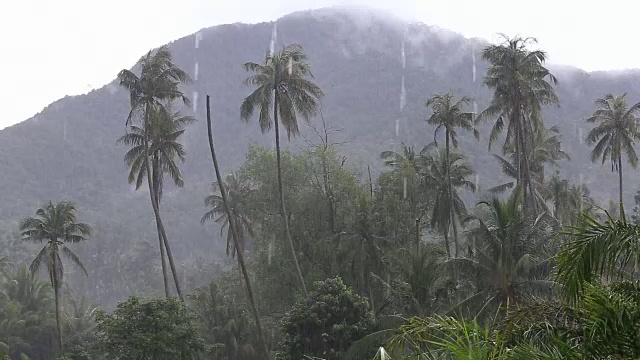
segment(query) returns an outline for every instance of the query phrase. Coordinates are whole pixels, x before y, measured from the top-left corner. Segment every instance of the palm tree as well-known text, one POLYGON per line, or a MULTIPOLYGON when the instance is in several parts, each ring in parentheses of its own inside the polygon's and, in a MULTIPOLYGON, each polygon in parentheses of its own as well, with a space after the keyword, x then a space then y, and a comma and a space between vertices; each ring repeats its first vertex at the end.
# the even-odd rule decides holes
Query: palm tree
POLYGON ((456 306, 455 310, 471 307, 477 310, 477 317, 491 306, 498 307, 505 305, 521 304, 538 291, 546 292, 549 283, 544 280, 547 264, 544 247, 551 235, 551 228, 544 219, 531 219, 525 216, 520 203, 520 195, 514 192, 507 201, 503 202, 496 198, 478 203, 480 215, 468 217, 466 221, 475 223, 468 233, 473 242, 473 252, 470 257, 452 259, 447 261, 453 266, 469 274, 476 281, 476 290, 473 294, 456 306))
POLYGON ((210 150, 218 187, 220 194, 220 199, 228 221, 229 229, 232 234, 232 238, 234 246, 237 250, 238 263, 245 282, 247 296, 249 300, 256 325, 257 334, 260 345, 260 349, 263 358, 269 358, 269 353, 265 339, 263 335, 260 316, 257 308, 257 304, 253 293, 253 289, 245 262, 243 249, 240 244, 239 227, 229 205, 226 188, 223 185, 223 181, 221 176, 214 145, 210 107, 210 98, 207 94, 206 99, 207 123, 207 131, 210 150))
MULTIPOLYGON (((181 100, 185 105, 189 105, 189 100, 179 89, 179 85, 183 83, 190 83, 191 79, 186 72, 173 63, 171 54, 167 46, 163 46, 154 53, 150 51, 140 59, 141 71, 140 76, 135 75, 131 70, 124 69, 119 72, 118 77, 120 85, 129 90, 131 108, 125 126, 130 123, 136 115, 141 119, 144 132, 143 143, 146 155, 143 159, 145 169, 151 169, 150 136, 153 132, 148 129, 152 126, 153 112, 162 111, 155 108, 163 109, 168 101, 181 100)), ((176 287, 178 296, 183 299, 172 254, 156 201, 160 197, 154 193, 153 173, 147 175, 147 181, 153 210, 158 231, 161 235, 176 287)))
POLYGON ((243 100, 241 107, 241 118, 247 121, 251 118, 256 107, 259 111, 258 119, 262 131, 266 133, 275 123, 275 132, 280 209, 288 244, 304 296, 307 297, 307 291, 290 233, 283 191, 280 146, 279 124, 281 121, 289 138, 298 134, 298 114, 308 121, 316 113, 319 99, 323 96, 322 90, 307 77, 313 78, 307 61, 307 57, 300 45, 293 44, 285 47, 278 53, 268 52, 263 64, 251 62, 244 64, 244 70, 255 73, 245 80, 245 85, 257 87, 254 91, 243 100), (273 120, 270 114, 273 110, 273 120))
MULTIPOLYGON (((238 226, 238 230, 240 250, 244 252, 246 239, 247 235, 252 237, 256 236, 249 217, 242 211, 242 198, 248 194, 251 190, 250 186, 241 177, 231 174, 227 176, 224 186, 226 190, 229 203, 229 209, 234 218, 233 220, 238 226)), ((205 213, 201 219, 201 223, 211 220, 222 224, 220 232, 223 234, 225 230, 229 228, 229 220, 227 217, 221 195, 218 195, 220 189, 216 181, 212 185, 212 193, 205 198, 205 206, 212 208, 205 213)), ((232 232, 228 229, 226 240, 226 255, 234 257, 237 249, 233 243, 232 232)))
MULTIPOLYGON (((149 118, 149 124, 147 128, 131 124, 131 131, 120 138, 118 142, 132 147, 124 156, 125 162, 130 168, 128 183, 135 183, 136 191, 141 187, 147 175, 145 143, 145 139, 148 139, 149 151, 151 155, 151 173, 155 206, 159 209, 161 200, 165 174, 169 175, 176 186, 181 187, 185 184, 177 161, 185 162, 185 152, 182 145, 177 141, 184 132, 184 127, 194 122, 194 118, 190 116, 182 116, 179 112, 171 113, 169 107, 152 106, 149 118)), ((158 234, 165 291, 166 297, 170 296, 169 283, 165 260, 165 247, 159 229, 158 234)))
POLYGON ((475 184, 466 179, 473 174, 473 171, 463 155, 455 152, 450 152, 448 156, 445 148, 440 148, 433 152, 429 153, 431 147, 427 147, 423 150, 424 164, 423 162, 421 173, 428 187, 433 191, 435 199, 433 203, 431 218, 431 226, 439 230, 443 235, 448 256, 458 256, 459 248, 459 244, 455 243, 455 254, 453 254, 450 247, 448 235, 451 224, 457 218, 467 214, 466 206, 456 190, 462 188, 475 191, 475 184))
POLYGON ((630 165, 635 168, 638 163, 638 157, 634 148, 635 140, 640 139, 640 131, 638 131, 638 119, 636 115, 640 109, 640 102, 628 107, 625 94, 615 97, 609 93, 603 98, 597 99, 595 103, 600 107, 586 122, 599 124, 590 131, 586 138, 587 144, 596 144, 591 153, 591 159, 593 163, 601 157, 603 165, 607 159, 611 162, 612 171, 617 171, 619 176, 619 205, 622 213, 623 202, 622 157, 624 152, 630 165))
MULTIPOLYGON (((529 150, 530 168, 532 177, 532 185, 534 192, 534 201, 538 209, 547 209, 546 200, 551 196, 545 183, 545 165, 550 165, 554 167, 558 167, 558 161, 565 159, 570 160, 569 156, 562 149, 558 127, 554 126, 547 129, 543 127, 536 129, 531 147, 529 150)), ((518 176, 517 171, 517 166, 518 156, 514 144, 509 144, 505 151, 505 157, 493 154, 500 164, 503 174, 515 180, 488 189, 489 192, 498 193, 504 192, 505 190, 514 188, 518 176)))
POLYGON ((417 172, 419 168, 420 160, 420 153, 415 151, 413 146, 409 146, 402 142, 401 147, 402 149, 401 153, 396 152, 391 150, 383 151, 380 156, 380 157, 384 162, 385 165, 395 169, 400 168, 403 164, 407 164, 417 172))
POLYGON ((487 46, 483 51, 482 56, 490 65, 484 80, 484 84, 494 91, 489 107, 478 116, 478 121, 489 118, 497 118, 489 135, 489 149, 504 129, 506 122, 507 134, 504 147, 513 146, 515 149, 517 169, 517 183, 523 190, 524 206, 534 214, 538 213, 535 204, 529 155, 534 132, 538 128, 543 126, 540 113, 542 105, 555 104, 559 102, 552 85, 557 83, 557 79, 543 66, 546 59, 545 52, 538 50, 529 50, 528 45, 537 41, 532 38, 509 38, 505 36, 503 44, 487 46))
POLYGON ((548 194, 548 200, 550 200, 553 206, 552 215, 562 224, 576 225, 581 213, 591 214, 595 208, 594 201, 590 196, 589 190, 584 184, 579 186, 571 183, 566 179, 561 179, 557 173, 545 183, 546 190, 548 194))
POLYGON ((30 269, 35 275, 44 264, 47 268, 52 286, 54 290, 56 319, 59 348, 63 352, 63 346, 60 313, 60 291, 63 281, 63 266, 61 254, 79 268, 86 274, 86 270, 78 257, 67 247, 65 243, 78 243, 83 241, 92 233, 89 225, 77 222, 75 205, 71 202, 63 201, 56 204, 50 203, 36 211, 36 217, 28 217, 21 220, 19 227, 23 240, 42 243, 46 241, 46 244, 31 263, 30 269))
MULTIPOLYGON (((458 145, 457 134, 456 128, 460 128, 468 131, 472 131, 477 140, 479 138, 479 134, 477 130, 473 128, 473 114, 469 112, 464 112, 463 108, 471 102, 471 98, 463 97, 456 101, 454 95, 450 93, 442 95, 435 95, 426 101, 426 107, 431 107, 433 113, 426 121, 431 125, 436 126, 434 133, 434 143, 437 144, 437 135, 443 128, 445 132, 445 162, 448 181, 449 203, 454 204, 453 189, 451 178, 451 172, 449 160, 451 145, 457 150, 458 145)), ((455 219, 455 215, 453 207, 449 207, 449 213, 451 218, 450 223, 453 230, 454 240, 456 247, 455 253, 457 257, 459 241, 457 225, 455 219)))

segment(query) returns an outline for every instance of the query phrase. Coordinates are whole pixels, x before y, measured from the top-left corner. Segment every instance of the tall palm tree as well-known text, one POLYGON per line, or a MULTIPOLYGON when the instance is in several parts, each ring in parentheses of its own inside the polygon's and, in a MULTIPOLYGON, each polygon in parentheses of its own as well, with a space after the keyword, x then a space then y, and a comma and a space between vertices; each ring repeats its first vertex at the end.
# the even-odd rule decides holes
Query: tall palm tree
POLYGON ((603 165, 607 159, 611 162, 612 171, 617 171, 619 176, 619 205, 622 213, 623 202, 622 157, 624 152, 630 165, 635 168, 638 163, 638 157, 634 148, 635 140, 640 139, 640 132, 638 128, 639 118, 636 116, 640 110, 640 102, 629 107, 626 98, 626 94, 615 97, 609 93, 603 98, 597 99, 595 103, 600 107, 586 122, 599 124, 590 131, 586 138, 587 144, 596 144, 591 153, 591 159, 593 163, 601 157, 603 165))
POLYGON ((226 190, 223 185, 223 181, 221 176, 214 145, 210 107, 210 98, 208 94, 206 97, 207 127, 208 138, 210 150, 218 187, 220 194, 220 199, 228 221, 229 229, 232 234, 234 248, 238 249, 237 254, 239 267, 245 282, 246 290, 256 326, 256 331, 258 336, 258 340, 260 344, 260 350, 263 358, 269 358, 269 352, 262 330, 261 321, 253 291, 249 275, 244 258, 243 249, 240 244, 238 226, 230 208, 226 190))
POLYGON ((557 83, 557 79, 543 66, 546 59, 546 53, 540 50, 532 50, 528 49, 529 44, 537 42, 532 38, 509 38, 505 36, 504 42, 498 45, 490 45, 483 50, 482 57, 490 64, 484 79, 484 84, 494 91, 489 107, 478 116, 478 121, 490 118, 496 119, 489 136, 489 148, 506 127, 507 131, 505 147, 509 145, 514 146, 517 159, 517 183, 523 190, 524 206, 535 215, 537 211, 535 206, 529 155, 535 129, 543 126, 542 119, 540 113, 543 105, 558 104, 559 102, 552 85, 557 83))
POLYGON ((247 121, 252 117, 255 109, 259 110, 258 120, 262 131, 266 132, 275 124, 275 132, 280 209, 287 239, 288 246, 292 256, 303 294, 307 296, 306 288, 290 233, 284 198, 282 179, 279 126, 281 122, 287 132, 289 138, 298 134, 298 114, 308 121, 317 111, 319 99, 323 96, 322 90, 308 78, 313 78, 305 53, 301 46, 296 44, 292 44, 285 47, 278 53, 268 51, 263 64, 251 62, 244 64, 244 70, 255 73, 245 80, 245 85, 257 87, 254 91, 243 100, 241 107, 241 118, 247 121), (270 115, 273 110, 273 119, 270 115))
POLYGON ((71 202, 63 201, 56 204, 50 203, 36 211, 36 217, 28 217, 21 220, 19 227, 23 240, 42 243, 46 241, 46 244, 34 259, 30 266, 31 272, 36 274, 43 265, 47 268, 52 286, 54 290, 57 331, 60 350, 63 351, 63 345, 60 312, 60 291, 63 281, 63 264, 61 254, 79 268, 86 274, 86 270, 78 257, 67 247, 65 243, 78 243, 84 241, 92 233, 89 225, 77 222, 75 205, 71 202))
MULTIPOLYGON (((246 214, 242 211, 242 197, 250 193, 251 189, 249 185, 241 177, 231 174, 227 176, 224 186, 226 190, 229 204, 229 209, 238 228, 240 250, 244 250, 247 235, 253 237, 255 233, 250 220, 246 214)), ((221 236, 226 228, 227 229, 226 246, 226 254, 234 257, 237 250, 233 243, 232 232, 229 228, 229 220, 226 213, 222 199, 217 182, 212 183, 212 193, 205 198, 205 205, 211 208, 205 213, 201 219, 201 223, 212 220, 218 223, 222 223, 221 230, 221 236)))
MULTIPOLYGON (((434 143, 437 143, 437 137, 439 132, 444 129, 445 135, 445 162, 448 181, 449 203, 454 204, 453 190, 450 165, 449 159, 451 146, 456 149, 458 148, 457 128, 472 131, 477 140, 479 133, 473 126, 473 113, 463 111, 463 108, 471 102, 471 98, 463 97, 457 101, 452 93, 446 93, 443 95, 435 95, 428 99, 426 103, 426 107, 431 107, 433 113, 426 121, 431 125, 436 126, 434 133, 434 143)), ((456 247, 455 252, 457 257, 459 244, 458 231, 454 209, 453 207, 449 207, 450 223, 453 230, 454 240, 456 247)))
MULTIPOLYGON (((118 75, 119 84, 129 91, 131 108, 125 126, 134 120, 134 117, 139 117, 145 130, 143 140, 146 156, 143 156, 144 168, 151 169, 150 136, 152 132, 148 130, 152 125, 153 113, 159 111, 154 108, 164 108, 167 103, 176 100, 181 100, 185 105, 189 105, 189 100, 179 89, 179 84, 192 82, 189 75, 173 63, 171 53, 166 45, 154 52, 150 51, 140 59, 140 77, 127 69, 121 70, 118 75)), ((176 287, 178 296, 183 299, 172 254, 156 201, 159 197, 154 193, 154 186, 153 173, 147 175, 147 184, 149 189, 150 197, 158 231, 161 235, 176 287)))
POLYGON ((439 230, 443 235, 448 256, 458 256, 459 248, 459 244, 455 244, 455 253, 452 253, 448 235, 451 223, 456 217, 460 217, 467 214, 466 206, 458 193, 457 189, 462 188, 475 191, 475 184, 466 179, 473 174, 473 171, 463 155, 455 152, 450 152, 448 156, 445 148, 440 148, 430 152, 430 147, 426 147, 423 152, 424 160, 422 167, 421 173, 428 187, 433 189, 435 199, 433 203, 431 218, 431 226, 439 230))
MULTIPOLYGON (((165 174, 169 175, 176 186, 182 187, 184 183, 177 159, 184 163, 186 154, 182 145, 178 142, 186 126, 196 121, 192 116, 182 116, 179 112, 171 113, 169 107, 152 106, 149 123, 147 128, 134 125, 130 127, 131 131, 120 138, 118 142, 132 147, 125 155, 125 162, 130 168, 128 183, 135 183, 136 191, 141 187, 147 175, 145 143, 145 139, 148 139, 149 152, 151 156, 151 175, 155 206, 159 209, 161 200, 165 174)), ((166 267, 165 256, 165 248, 161 234, 158 228, 158 235, 161 257, 162 268, 166 297, 170 296, 169 283, 166 267)))

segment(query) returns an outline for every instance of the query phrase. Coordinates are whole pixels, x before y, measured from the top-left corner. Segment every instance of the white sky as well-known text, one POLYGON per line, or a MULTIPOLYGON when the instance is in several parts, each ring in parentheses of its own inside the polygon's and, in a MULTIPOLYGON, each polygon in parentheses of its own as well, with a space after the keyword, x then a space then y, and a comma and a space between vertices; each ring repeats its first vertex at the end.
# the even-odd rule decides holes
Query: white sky
POLYGON ((99 88, 113 79, 119 70, 132 66, 141 55, 150 49, 195 32, 202 28, 225 23, 270 21, 294 11, 330 6, 365 6, 389 11, 396 15, 453 30, 467 36, 495 40, 497 32, 537 37, 541 48, 548 51, 552 63, 573 65, 588 71, 633 68, 640 68, 640 52, 637 45, 637 16, 640 5, 631 0, 609 0, 604 3, 593 0, 536 0, 532 1, 510 0, 110 0, 106 1, 84 0, 2 0, 0 7, 0 63, 5 83, 0 88, 0 96, 3 104, 0 128, 25 120, 41 110, 50 103, 64 96, 85 93, 94 88, 99 88))

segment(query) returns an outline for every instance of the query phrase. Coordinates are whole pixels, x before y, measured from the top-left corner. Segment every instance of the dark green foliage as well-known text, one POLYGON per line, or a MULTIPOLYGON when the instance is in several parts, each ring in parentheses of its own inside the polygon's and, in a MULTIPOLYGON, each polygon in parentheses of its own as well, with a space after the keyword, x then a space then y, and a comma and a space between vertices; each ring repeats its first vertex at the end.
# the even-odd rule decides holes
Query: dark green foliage
POLYGON ((328 360, 339 359, 341 354, 356 340, 363 336, 372 328, 374 323, 366 299, 356 294, 344 284, 340 278, 335 278, 315 283, 314 289, 307 299, 300 299, 285 316, 282 321, 282 330, 284 334, 281 347, 283 351, 285 359, 295 360, 308 356, 322 357, 328 360))
POLYGON ((108 359, 121 360, 127 360, 196 359, 205 349, 205 345, 195 321, 194 315, 177 298, 157 299, 142 301, 135 297, 132 297, 119 305, 113 313, 108 314, 101 310, 96 314, 98 345, 99 349, 108 359))

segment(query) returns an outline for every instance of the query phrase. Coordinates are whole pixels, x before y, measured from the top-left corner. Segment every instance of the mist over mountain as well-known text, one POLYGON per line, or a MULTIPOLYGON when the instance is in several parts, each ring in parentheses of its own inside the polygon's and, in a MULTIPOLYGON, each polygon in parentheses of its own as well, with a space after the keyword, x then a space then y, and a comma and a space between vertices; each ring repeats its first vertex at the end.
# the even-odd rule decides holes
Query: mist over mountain
MULTIPOLYGON (((350 164, 365 172, 368 164, 375 175, 384 169, 379 153, 391 149, 398 150, 401 142, 420 148, 433 140, 433 129, 424 122, 429 113, 423 103, 433 94, 449 91, 474 98, 480 111, 486 107, 491 94, 481 83, 487 67, 481 59, 481 50, 489 43, 479 39, 467 39, 453 32, 399 19, 374 11, 358 9, 323 9, 293 13, 278 20, 276 49, 290 43, 301 44, 309 56, 316 82, 326 94, 322 101, 321 114, 327 124, 340 130, 332 140, 350 164)), ((0 131, 0 167, 2 174, 0 225, 4 240, 10 243, 0 254, 21 248, 15 241, 18 220, 49 200, 70 200, 77 203, 81 220, 94 225, 95 235, 76 250, 90 272, 89 280, 80 280, 93 299, 104 304, 113 304, 135 290, 161 291, 161 277, 156 284, 143 284, 127 281, 145 272, 158 272, 155 226, 147 192, 135 190, 126 182, 128 171, 122 159, 126 149, 115 141, 126 132, 125 122, 129 109, 128 93, 114 82, 85 95, 66 97, 55 102, 30 119, 0 131), (116 258, 118 265, 116 271, 109 271, 107 265, 116 258), (99 291, 110 287, 116 290, 106 294, 99 291)), ((273 146, 273 133, 261 134, 256 118, 247 124, 240 120, 240 103, 251 90, 241 84, 247 75, 241 65, 249 61, 261 62, 274 34, 274 22, 255 24, 231 24, 212 27, 169 43, 175 62, 192 76, 194 84, 184 89, 195 105, 182 111, 196 117, 199 121, 187 129, 184 138, 188 159, 183 166, 185 188, 166 187, 162 208, 168 233, 181 269, 198 268, 203 278, 186 279, 189 287, 199 285, 220 269, 203 265, 224 259, 223 241, 214 225, 201 226, 200 219, 205 210, 203 200, 214 177, 208 151, 204 98, 210 94, 216 144, 224 172, 231 172, 241 165, 250 144, 273 146)), ((595 109, 594 100, 608 93, 617 94, 627 93, 631 103, 640 100, 640 71, 589 73, 575 68, 549 66, 560 81, 556 90, 561 102, 561 107, 544 109, 544 118, 548 126, 559 125, 564 149, 572 159, 561 162, 561 172, 573 181, 587 184, 595 198, 603 204, 616 195, 616 176, 608 165, 593 164, 590 160, 590 150, 583 141, 591 126, 584 121, 595 109)), ((487 123, 478 142, 466 133, 461 136, 461 150, 467 154, 478 175, 476 181, 482 190, 498 184, 502 178, 497 164, 491 154, 499 152, 499 145, 487 150, 487 123)), ((305 125, 301 125, 301 136, 286 143, 294 152, 307 146, 305 139, 315 141, 313 132, 305 125)), ((624 176, 629 207, 635 190, 633 179, 638 174, 629 168, 624 176)), ((320 125, 320 116, 311 122, 320 125)))

